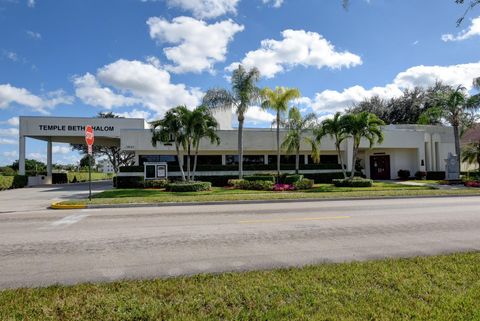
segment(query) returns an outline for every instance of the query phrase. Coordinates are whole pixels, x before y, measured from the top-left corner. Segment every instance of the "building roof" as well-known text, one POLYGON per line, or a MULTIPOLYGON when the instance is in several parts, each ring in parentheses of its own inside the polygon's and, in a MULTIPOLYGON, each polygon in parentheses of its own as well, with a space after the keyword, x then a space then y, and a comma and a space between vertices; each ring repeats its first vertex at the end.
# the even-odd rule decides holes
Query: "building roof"
POLYGON ((466 144, 474 142, 480 142, 480 123, 478 124, 477 124, 465 132, 461 139, 462 144, 466 144))

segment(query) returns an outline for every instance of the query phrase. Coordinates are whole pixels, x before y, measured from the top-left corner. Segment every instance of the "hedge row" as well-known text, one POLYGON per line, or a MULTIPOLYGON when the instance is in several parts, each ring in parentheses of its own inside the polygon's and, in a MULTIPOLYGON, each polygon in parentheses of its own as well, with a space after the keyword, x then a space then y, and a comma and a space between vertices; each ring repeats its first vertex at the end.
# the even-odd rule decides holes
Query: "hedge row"
MULTIPOLYGON (((67 174, 68 181, 69 183, 82 182, 86 182, 89 180, 89 176, 88 172, 70 172, 68 173, 67 174)), ((95 173, 91 173, 91 175, 92 181, 101 180, 107 180, 112 178, 114 174, 104 173, 99 173, 93 172, 95 173)))
MULTIPOLYGON (((197 165, 197 172, 212 171, 238 171, 238 165, 197 165)), ((341 166, 338 164, 300 164, 300 170, 328 170, 341 169, 341 166)), ((269 171, 276 170, 276 164, 260 164, 256 165, 244 165, 243 169, 247 171, 248 170, 269 171)), ((123 173, 132 172, 144 172, 144 166, 124 166, 119 169, 123 173)), ((295 164, 282 164, 281 167, 282 170, 295 170, 295 164)), ((172 172, 175 171, 180 171, 180 167, 176 164, 169 164, 168 167, 168 171, 172 172)), ((186 169, 186 166, 183 167, 186 169)))
POLYGON ((192 192, 207 191, 211 189, 212 184, 209 182, 177 182, 175 183, 171 183, 167 184, 166 189, 167 191, 172 192, 192 192))
POLYGON ((28 182, 28 177, 23 175, 17 175, 13 176, 0 176, 0 190, 3 190, 17 188, 21 188, 26 186, 28 182))
POLYGON ((373 180, 369 179, 365 179, 360 177, 355 177, 352 179, 335 179, 333 180, 333 184, 337 187, 372 187, 373 185, 373 180))

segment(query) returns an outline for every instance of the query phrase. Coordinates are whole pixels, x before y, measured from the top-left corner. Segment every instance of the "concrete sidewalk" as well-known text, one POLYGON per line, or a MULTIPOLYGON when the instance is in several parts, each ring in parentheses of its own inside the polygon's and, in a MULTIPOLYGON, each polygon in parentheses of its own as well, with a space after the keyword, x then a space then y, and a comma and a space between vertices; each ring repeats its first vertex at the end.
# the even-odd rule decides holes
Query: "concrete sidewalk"
MULTIPOLYGON (((50 206, 52 202, 71 199, 79 199, 88 197, 88 183, 77 183, 73 184, 69 184, 47 185, 2 191, 0 193, 0 214, 4 213, 43 210, 50 206)), ((112 183, 109 179, 108 181, 100 181, 92 182, 92 192, 99 192, 113 188, 112 183)))

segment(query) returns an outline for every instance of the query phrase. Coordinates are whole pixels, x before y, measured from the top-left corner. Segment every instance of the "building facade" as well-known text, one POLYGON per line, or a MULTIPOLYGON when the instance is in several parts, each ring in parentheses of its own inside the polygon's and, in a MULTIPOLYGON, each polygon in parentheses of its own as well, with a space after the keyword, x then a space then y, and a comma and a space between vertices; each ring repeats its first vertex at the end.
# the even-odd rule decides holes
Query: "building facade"
MULTIPOLYGON (((453 128, 440 126, 400 125, 389 125, 382 128, 385 138, 382 144, 369 147, 366 141, 362 141, 359 152, 357 164, 353 164, 352 158, 353 146, 349 138, 341 145, 341 152, 347 171, 355 169, 361 170, 365 176, 374 179, 385 180, 397 178, 397 172, 402 169, 410 171, 413 176, 417 171, 444 171, 446 159, 449 153, 454 153, 453 128)), ((20 173, 24 173, 25 151, 25 138, 30 137, 47 141, 47 160, 48 174, 51 174, 52 142, 75 143, 84 143, 84 129, 86 125, 93 125, 95 132, 95 143, 110 146, 120 146, 122 150, 134 152, 136 156, 136 165, 142 165, 146 162, 165 162, 172 166, 177 164, 175 148, 172 144, 159 144, 155 147, 151 144, 152 133, 143 119, 131 119, 115 118, 109 119, 91 118, 29 117, 20 117, 20 173)), ((231 127, 231 114, 224 112, 216 116, 220 123, 218 133, 221 142, 218 146, 206 140, 201 142, 199 152, 198 164, 222 166, 238 164, 237 147, 237 130, 231 127)), ((275 129, 253 129, 244 130, 244 164, 249 168, 246 172, 265 169, 265 165, 276 164, 276 136, 275 129)), ((301 164, 305 165, 301 171, 305 173, 318 173, 333 170, 325 169, 325 164, 339 164, 333 140, 326 136, 321 143, 321 161, 319 166, 315 167, 310 156, 311 151, 307 145, 301 145, 301 164)), ((236 169, 229 172, 205 171, 197 173, 197 176, 227 175, 237 175, 236 169)), ((280 160, 284 164, 294 164, 296 158, 283 153, 280 160)), ((285 137, 286 131, 281 129, 281 141, 285 137)), ((177 176, 178 173, 168 171, 171 176, 177 176)), ((342 171, 338 165, 334 171, 342 171)), ((292 171, 290 166, 286 172, 292 171)))

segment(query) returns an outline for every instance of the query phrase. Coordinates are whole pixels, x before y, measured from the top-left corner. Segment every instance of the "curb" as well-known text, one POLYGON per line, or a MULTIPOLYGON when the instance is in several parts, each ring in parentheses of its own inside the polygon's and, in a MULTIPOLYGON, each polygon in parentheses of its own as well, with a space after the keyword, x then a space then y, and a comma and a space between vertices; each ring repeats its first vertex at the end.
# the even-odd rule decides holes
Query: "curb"
POLYGON ((442 198, 478 197, 480 197, 480 194, 465 194, 463 195, 430 195, 408 196, 391 196, 363 197, 331 198, 317 199, 313 198, 299 199, 288 199, 266 200, 249 200, 227 201, 216 201, 194 202, 174 202, 152 203, 142 203, 108 204, 98 204, 66 205, 62 205, 53 203, 51 209, 96 209, 119 208, 155 207, 171 207, 182 206, 221 205, 252 204, 280 203, 315 202, 328 202, 326 201, 334 202, 343 201, 368 200, 411 199, 442 198))
POLYGON ((85 205, 66 205, 58 204, 62 202, 53 202, 50 207, 52 209, 85 209, 89 206, 85 205))

